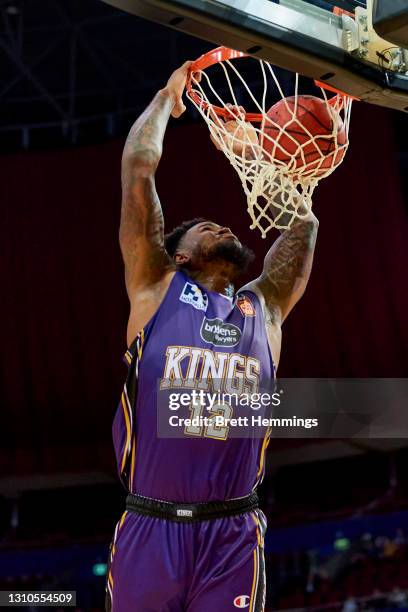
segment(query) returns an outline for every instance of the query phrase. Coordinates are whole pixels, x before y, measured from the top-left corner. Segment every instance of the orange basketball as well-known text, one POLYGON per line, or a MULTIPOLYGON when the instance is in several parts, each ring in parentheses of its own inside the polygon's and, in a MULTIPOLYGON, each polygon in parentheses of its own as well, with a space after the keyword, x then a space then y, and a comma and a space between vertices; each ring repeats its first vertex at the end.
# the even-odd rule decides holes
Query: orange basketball
POLYGON ((347 147, 336 148, 347 143, 347 133, 343 122, 338 112, 327 104, 325 100, 309 95, 297 96, 297 107, 295 95, 281 100, 271 107, 267 115, 276 125, 265 123, 263 132, 270 138, 263 138, 263 148, 274 159, 288 163, 292 161, 292 168, 305 168, 306 172, 317 168, 317 175, 321 169, 323 174, 328 168, 337 166, 343 159, 347 147), (319 163, 323 155, 324 161, 319 163))

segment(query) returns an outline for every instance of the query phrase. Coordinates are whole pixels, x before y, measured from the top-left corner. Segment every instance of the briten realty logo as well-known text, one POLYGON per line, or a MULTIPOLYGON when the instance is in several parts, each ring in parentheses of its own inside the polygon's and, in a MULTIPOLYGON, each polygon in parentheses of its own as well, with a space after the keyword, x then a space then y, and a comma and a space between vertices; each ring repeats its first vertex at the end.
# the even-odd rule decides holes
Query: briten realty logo
POLYGON ((204 293, 201 290, 198 286, 190 282, 186 282, 183 289, 179 299, 183 302, 190 305, 199 310, 206 311, 208 306, 208 296, 204 293))
POLYGON ((240 595, 234 599, 233 603, 236 608, 241 608, 241 609, 249 607, 250 601, 250 597, 246 595, 240 595))
POLYGON ((230 347, 234 347, 239 343, 242 333, 238 327, 232 324, 224 323, 220 318, 208 319, 205 317, 203 320, 200 331, 201 338, 206 342, 215 346, 230 347))

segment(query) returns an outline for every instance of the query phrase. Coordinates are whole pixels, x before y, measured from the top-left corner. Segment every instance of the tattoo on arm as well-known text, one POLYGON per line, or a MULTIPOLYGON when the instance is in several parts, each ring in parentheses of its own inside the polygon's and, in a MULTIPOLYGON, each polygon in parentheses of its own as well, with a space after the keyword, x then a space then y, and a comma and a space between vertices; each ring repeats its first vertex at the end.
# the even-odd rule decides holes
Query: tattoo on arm
POLYGON ((149 106, 132 127, 126 141, 122 159, 122 205, 119 237, 126 268, 127 281, 139 277, 149 278, 161 272, 169 261, 164 248, 164 224, 162 210, 155 186, 154 175, 161 157, 163 138, 173 104, 171 97, 159 91, 149 106))
POLYGON ((120 241, 126 266, 132 271, 143 257, 146 269, 165 262, 164 239, 164 222, 161 208, 152 176, 135 175, 131 174, 128 186, 123 195, 120 231, 120 241))
POLYGON ((138 160, 139 164, 156 169, 161 156, 163 139, 170 115, 174 102, 170 96, 166 94, 164 90, 160 90, 147 108, 137 120, 130 131, 125 144, 123 159, 132 157, 138 160))
POLYGON ((307 219, 296 219, 291 228, 285 231, 276 241, 265 258, 263 273, 258 280, 258 285, 264 296, 271 317, 276 320, 278 315, 276 310, 280 310, 282 321, 302 295, 310 275, 317 234, 318 224, 316 217, 312 216, 307 219))

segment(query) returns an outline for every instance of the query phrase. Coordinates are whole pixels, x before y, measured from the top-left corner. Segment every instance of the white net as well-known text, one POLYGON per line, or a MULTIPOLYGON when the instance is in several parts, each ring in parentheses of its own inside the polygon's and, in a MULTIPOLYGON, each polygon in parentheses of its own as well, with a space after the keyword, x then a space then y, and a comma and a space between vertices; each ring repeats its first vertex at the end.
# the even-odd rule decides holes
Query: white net
POLYGON ((352 100, 348 96, 339 94, 329 99, 325 89, 320 87, 321 97, 299 95, 299 74, 294 76, 293 95, 286 97, 275 71, 268 62, 254 58, 232 60, 227 59, 216 64, 222 69, 225 82, 217 88, 223 95, 218 94, 209 70, 203 69, 192 73, 187 95, 204 118, 209 128, 211 138, 218 149, 222 150, 240 177, 247 199, 248 212, 251 218, 251 229, 259 228, 263 238, 272 227, 282 230, 290 227, 294 219, 307 215, 312 205, 312 195, 319 181, 331 174, 342 161, 348 146, 348 134, 352 100), (256 62, 260 67, 262 88, 259 102, 236 65, 248 61, 256 62), (243 95, 256 111, 248 113, 240 104, 243 95), (271 107, 271 99, 276 101, 271 107))

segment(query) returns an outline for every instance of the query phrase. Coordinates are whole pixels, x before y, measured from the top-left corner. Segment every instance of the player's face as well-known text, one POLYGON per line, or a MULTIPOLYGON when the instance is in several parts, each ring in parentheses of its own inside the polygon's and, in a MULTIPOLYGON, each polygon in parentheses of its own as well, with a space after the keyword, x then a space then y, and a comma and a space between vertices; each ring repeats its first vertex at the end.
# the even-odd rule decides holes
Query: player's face
POLYGON ((190 248, 194 252, 200 251, 199 252, 201 256, 206 257, 219 248, 219 245, 231 243, 241 247, 242 245, 236 236, 231 232, 230 228, 221 226, 213 222, 208 221, 200 223, 195 226, 188 231, 189 236, 187 236, 190 248))
POLYGON ((210 262, 215 260, 222 261, 235 265, 237 269, 244 270, 253 258, 252 252, 240 242, 238 238, 234 235, 228 227, 224 227, 210 221, 206 221, 198 224, 190 229, 185 235, 182 245, 182 250, 189 256, 189 266, 195 268, 201 268, 210 262))

